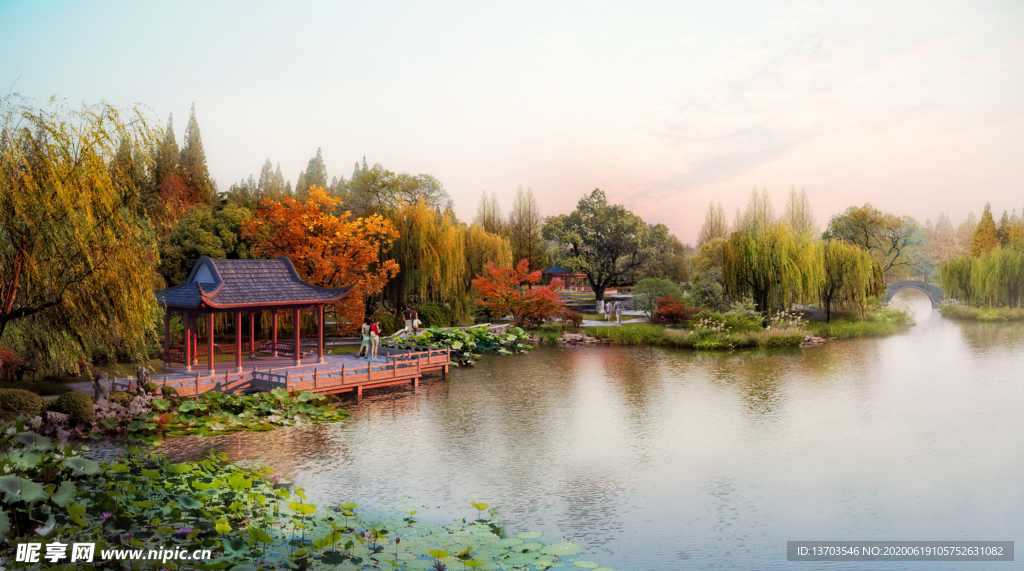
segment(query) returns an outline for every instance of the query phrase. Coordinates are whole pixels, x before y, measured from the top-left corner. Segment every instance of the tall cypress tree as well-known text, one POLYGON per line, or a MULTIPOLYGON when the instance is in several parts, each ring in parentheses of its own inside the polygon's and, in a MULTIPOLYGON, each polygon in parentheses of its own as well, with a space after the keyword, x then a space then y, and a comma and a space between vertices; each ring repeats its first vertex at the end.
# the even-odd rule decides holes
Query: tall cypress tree
POLYGON ((990 205, 986 204, 981 220, 979 221, 971 243, 971 258, 978 258, 982 253, 987 253, 993 250, 999 243, 996 226, 991 211, 990 205))
POLYGON ((187 200, 191 203, 208 203, 213 201, 215 190, 213 182, 210 178, 195 111, 195 107, 193 102, 190 118, 185 131, 183 146, 181 150, 179 162, 181 172, 188 190, 187 200))
POLYGON ((306 171, 300 175, 299 182, 296 186, 297 193, 304 197, 307 194, 310 187, 315 186, 326 188, 328 183, 326 167, 322 157, 322 149, 318 148, 316 156, 310 159, 306 171))

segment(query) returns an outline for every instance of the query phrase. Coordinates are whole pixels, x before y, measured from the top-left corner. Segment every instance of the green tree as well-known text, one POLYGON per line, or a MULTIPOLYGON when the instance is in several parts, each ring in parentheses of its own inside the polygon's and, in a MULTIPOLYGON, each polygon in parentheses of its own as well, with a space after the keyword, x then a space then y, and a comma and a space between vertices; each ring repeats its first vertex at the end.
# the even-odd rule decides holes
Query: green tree
POLYGON ((520 185, 517 191, 504 231, 512 249, 513 260, 527 260, 530 271, 546 269, 547 258, 546 253, 547 248, 542 237, 543 220, 531 188, 524 192, 520 185))
POLYGON ((986 204, 982 217, 978 223, 971 241, 970 252, 972 258, 977 258, 983 253, 991 252, 993 248, 999 245, 999 240, 994 220, 991 211, 990 205, 986 204))
POLYGON ((817 233, 817 222, 814 216, 806 191, 802 188, 798 195, 794 187, 791 187, 790 193, 787 201, 783 220, 799 235, 809 235, 817 233))
POLYGON ((631 291, 632 295, 632 304, 635 309, 642 311, 647 314, 648 318, 652 317, 657 308, 657 300, 663 298, 674 296, 681 299, 683 297, 682 292, 678 286, 670 280, 655 278, 646 278, 637 282, 633 287, 631 291))
POLYGON ((1005 208, 996 231, 997 237, 999 241, 999 245, 1004 247, 1010 244, 1010 235, 1012 224, 1008 213, 1005 208))
POLYGON ((213 259, 242 259, 250 257, 248 244, 242 240, 242 226, 251 216, 251 211, 236 204, 230 203, 222 209, 215 209, 209 205, 201 204, 193 205, 175 227, 160 243, 160 257, 159 272, 169 287, 185 282, 197 258, 205 255, 213 259))
MULTIPOLYGON (((80 356, 90 344, 141 349, 147 334, 153 333, 152 316, 156 309, 150 278, 157 256, 152 227, 137 215, 142 197, 137 186, 112 173, 111 164, 123 140, 132 148, 120 158, 148 156, 156 136, 136 109, 125 114, 106 104, 72 110, 54 102, 49 109, 37 109, 12 96, 1 99, 0 174, 0 343, 11 325, 17 325, 27 350, 34 349, 52 365, 53 348, 57 343, 80 356)), ((122 163, 122 167, 133 170, 133 165, 122 163)))
POLYGON ((300 174, 295 190, 300 197, 304 197, 307 195, 309 188, 314 186, 324 188, 328 188, 327 170, 322 157, 322 149, 318 148, 316 155, 309 160, 306 170, 300 174))
POLYGON ((473 223, 479 226, 486 231, 495 234, 499 234, 503 232, 504 228, 504 220, 500 204, 497 199, 494 193, 488 198, 486 191, 483 191, 473 223))
POLYGON ((185 130, 184 141, 180 154, 179 165, 181 175, 188 190, 186 201, 189 205, 197 203, 209 203, 213 201, 216 194, 216 187, 209 174, 204 150, 196 117, 194 103, 191 109, 190 118, 185 130))
POLYGON ((750 295, 754 300, 757 310, 766 313, 776 308, 787 309, 794 300, 808 300, 817 294, 817 286, 821 278, 822 265, 820 251, 815 242, 801 239, 783 222, 760 225, 756 230, 733 233, 724 249, 722 271, 726 293, 736 298, 750 295))
POLYGON ((833 239, 819 243, 822 259, 822 277, 818 290, 818 297, 826 314, 826 322, 830 322, 831 314, 836 309, 857 308, 863 316, 871 286, 873 258, 866 251, 858 246, 842 241, 833 239))
POLYGON ((880 211, 868 204, 861 207, 850 207, 842 214, 832 216, 823 239, 840 239, 859 246, 872 254, 879 263, 883 272, 887 274, 896 270, 904 270, 915 265, 915 256, 917 248, 921 243, 923 235, 917 222, 909 216, 898 216, 880 211))
POLYGON ((962 255, 951 259, 940 267, 940 276, 941 284, 946 295, 954 299, 961 300, 966 303, 971 303, 974 298, 974 294, 972 282, 972 258, 968 255, 962 255))
POLYGON ((728 220, 721 202, 718 203, 717 210, 713 201, 710 203, 703 223, 698 234, 697 245, 698 251, 704 244, 716 239, 726 239, 729 235, 729 227, 728 220))
POLYGON ((442 212, 453 208, 453 203, 440 181, 428 174, 412 175, 405 173, 395 173, 386 169, 381 164, 376 164, 371 168, 366 168, 364 158, 364 164, 347 184, 341 199, 346 206, 358 215, 381 214, 397 209, 404 204, 414 204, 421 200, 427 205, 442 212))
POLYGON ((577 209, 567 215, 560 215, 547 218, 542 231, 544 239, 556 240, 567 248, 565 256, 561 262, 563 267, 585 274, 595 294, 599 313, 603 309, 604 293, 608 286, 629 275, 665 251, 668 246, 668 231, 664 225, 650 225, 621 205, 609 205, 605 193, 598 188, 578 201, 577 209))

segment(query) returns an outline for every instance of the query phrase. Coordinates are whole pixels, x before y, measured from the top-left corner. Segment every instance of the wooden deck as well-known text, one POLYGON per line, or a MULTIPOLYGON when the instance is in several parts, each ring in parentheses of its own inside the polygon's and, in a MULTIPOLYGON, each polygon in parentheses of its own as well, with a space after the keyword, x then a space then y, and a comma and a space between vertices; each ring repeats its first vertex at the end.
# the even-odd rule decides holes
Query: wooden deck
MULTIPOLYGON (((449 350, 412 346, 403 348, 380 348, 377 361, 370 361, 350 355, 326 355, 323 363, 294 365, 292 356, 261 356, 242 360, 242 371, 237 373, 234 363, 220 361, 214 364, 223 368, 210 375, 202 361, 188 373, 183 366, 171 368, 172 373, 150 376, 157 385, 174 387, 180 396, 191 397, 210 391, 229 393, 268 391, 278 388, 319 393, 355 392, 357 397, 361 396, 364 389, 408 383, 415 390, 423 373, 440 370, 446 377, 450 361, 449 350)), ((135 378, 113 380, 113 390, 135 390, 135 378)))

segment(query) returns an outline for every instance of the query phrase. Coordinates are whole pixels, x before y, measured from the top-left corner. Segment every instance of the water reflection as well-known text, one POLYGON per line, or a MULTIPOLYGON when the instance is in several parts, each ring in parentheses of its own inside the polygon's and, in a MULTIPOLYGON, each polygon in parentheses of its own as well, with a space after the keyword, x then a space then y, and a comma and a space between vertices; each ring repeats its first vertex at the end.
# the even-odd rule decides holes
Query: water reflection
MULTIPOLYGON (((359 404, 347 403, 353 419, 337 425, 170 441, 164 451, 177 458, 201 456, 210 450, 223 450, 233 458, 259 457, 296 480, 318 503, 355 500, 364 506, 387 507, 410 495, 429 507, 420 512, 438 521, 473 516, 470 500, 502 506, 502 516, 512 530, 543 530, 552 541, 564 538, 584 546, 587 557, 626 571, 695 568, 805 569, 784 561, 786 539, 993 539, 1020 536, 1024 497, 1019 484, 1024 475, 1024 384, 1021 380, 1023 326, 954 323, 940 317, 910 290, 896 299, 911 306, 919 325, 909 333, 881 339, 848 340, 802 351, 707 354, 640 347, 539 348, 533 355, 485 359, 476 368, 455 370, 450 381, 429 380, 414 394, 402 388, 372 392, 359 404)), ((961 569, 962 565, 889 563, 887 569, 961 569)))

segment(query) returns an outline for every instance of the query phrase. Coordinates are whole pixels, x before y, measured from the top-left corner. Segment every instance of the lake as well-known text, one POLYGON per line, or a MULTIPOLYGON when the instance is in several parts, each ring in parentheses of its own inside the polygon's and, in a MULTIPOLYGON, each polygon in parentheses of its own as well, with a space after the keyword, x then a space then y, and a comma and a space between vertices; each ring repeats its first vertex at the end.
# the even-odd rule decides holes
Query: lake
POLYGON ((702 354, 684 350, 634 347, 539 348, 528 355, 484 358, 475 368, 455 369, 449 381, 429 380, 414 394, 407 389, 369 392, 359 404, 346 403, 353 419, 341 424, 168 441, 161 451, 178 460, 223 450, 233 459, 259 457, 303 486, 314 503, 358 502, 362 507, 385 508, 410 497, 424 506, 421 517, 443 523, 476 516, 471 500, 496 505, 509 531, 543 531, 547 542, 567 540, 582 546, 583 558, 625 571, 696 569, 933 569, 1010 568, 1016 563, 786 563, 787 540, 1012 540, 1024 538, 1024 335, 1023 326, 955 322, 941 318, 921 292, 904 290, 896 298, 913 309, 918 325, 906 333, 881 339, 843 340, 804 350, 702 354))

